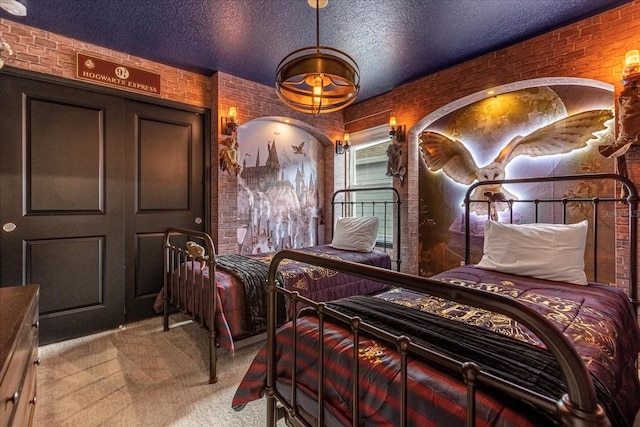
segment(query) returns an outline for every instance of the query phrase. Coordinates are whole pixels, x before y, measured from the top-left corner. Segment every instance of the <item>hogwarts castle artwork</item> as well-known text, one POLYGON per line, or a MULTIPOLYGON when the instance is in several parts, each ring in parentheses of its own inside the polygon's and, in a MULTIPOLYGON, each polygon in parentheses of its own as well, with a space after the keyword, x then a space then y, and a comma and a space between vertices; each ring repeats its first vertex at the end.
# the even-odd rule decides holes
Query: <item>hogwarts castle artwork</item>
POLYGON ((322 194, 322 186, 317 184, 322 181, 323 164, 321 144, 310 134, 296 127, 276 122, 264 120, 248 123, 241 129, 239 155, 242 168, 238 176, 238 235, 239 254, 256 254, 291 248, 298 248, 316 245, 319 239, 319 231, 322 194))

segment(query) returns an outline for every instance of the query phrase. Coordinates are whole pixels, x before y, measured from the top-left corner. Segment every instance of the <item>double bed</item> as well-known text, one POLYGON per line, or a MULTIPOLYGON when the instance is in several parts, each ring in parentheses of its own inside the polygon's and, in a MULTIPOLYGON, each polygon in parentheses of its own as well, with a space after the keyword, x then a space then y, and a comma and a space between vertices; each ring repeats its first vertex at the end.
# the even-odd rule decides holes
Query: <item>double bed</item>
MULTIPOLYGON (((164 234, 164 285, 155 302, 154 309, 163 313, 164 331, 169 330, 169 313, 176 308, 201 324, 209 337, 209 383, 216 382, 217 346, 232 352, 238 345, 266 332, 267 309, 265 287, 270 263, 275 253, 238 255, 234 254, 217 254, 213 240, 207 233, 170 227, 164 234)), ((343 260, 385 269, 400 268, 399 214, 400 200, 397 191, 390 186, 354 190, 339 190, 332 196, 332 237, 331 244, 302 248, 301 252, 328 259, 343 260)), ((389 285, 373 279, 356 277, 293 260, 282 263, 278 278, 279 285, 315 301, 326 301, 361 294, 373 294, 386 290, 389 285)), ((286 307, 282 304, 278 315, 281 323, 296 311, 295 303, 286 307)))
MULTIPOLYGON (((537 221, 539 206, 557 203, 560 223, 508 224, 493 222, 485 229, 482 260, 472 266, 468 246, 466 264, 428 279, 287 250, 277 254, 271 263, 267 291, 269 321, 266 346, 258 353, 237 391, 232 404, 239 411, 247 402, 266 396, 268 426, 275 426, 277 418, 284 417, 293 425, 435 425, 530 426, 553 425, 630 426, 640 407, 640 387, 636 362, 640 351, 640 336, 637 323, 637 191, 631 182, 617 174, 586 175, 502 181, 488 184, 557 185, 562 182, 597 182, 606 193, 587 197, 555 197, 516 201, 533 204, 537 221), (371 277, 394 286, 390 290, 371 296, 354 296, 320 304, 274 285, 280 262, 288 258, 365 278, 371 277), (629 238, 615 244, 620 251, 611 259, 624 260, 617 284, 599 283, 597 266, 584 267, 597 259, 604 220, 612 220, 617 234, 629 238), (274 320, 282 297, 308 306, 282 327, 274 320), (580 203, 590 204, 590 219, 568 225, 568 209, 580 203), (617 189, 624 191, 625 197, 615 197, 617 189)), ((472 185, 464 201, 467 208, 476 201, 469 198, 477 185, 472 185)), ((471 231, 467 220, 464 240, 469 244, 471 231)), ((507 217, 512 218, 514 201, 509 201, 507 217)))

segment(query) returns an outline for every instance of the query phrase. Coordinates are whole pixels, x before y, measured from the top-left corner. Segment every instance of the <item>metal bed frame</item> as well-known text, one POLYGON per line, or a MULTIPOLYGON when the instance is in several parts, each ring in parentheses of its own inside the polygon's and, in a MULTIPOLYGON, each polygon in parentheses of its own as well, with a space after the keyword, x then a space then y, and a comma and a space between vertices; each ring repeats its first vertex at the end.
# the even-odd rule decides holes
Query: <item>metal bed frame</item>
MULTIPOLYGON (((176 228, 169 228, 165 231, 163 240, 164 260, 163 308, 163 331, 169 331, 169 306, 172 305, 198 323, 207 331, 209 343, 209 384, 217 383, 217 353, 215 320, 216 316, 216 302, 218 295, 215 280, 216 263, 215 258, 216 251, 213 239, 205 232, 176 228), (192 258, 184 247, 185 241, 195 239, 205 248, 206 258, 192 258), (209 278, 205 280, 204 275, 197 275, 195 265, 196 260, 209 268, 209 278), (188 287, 179 287, 181 281, 188 283, 188 287), (176 238, 181 241, 175 243, 176 238), (190 263, 192 269, 187 268, 190 263)), ((394 187, 376 187, 370 188, 338 190, 333 196, 331 201, 333 217, 346 216, 380 215, 380 226, 387 237, 387 230, 394 230, 392 241, 384 240, 376 243, 376 248, 389 252, 392 262, 399 271, 401 265, 400 252, 400 195, 394 187), (374 196, 386 193, 382 201, 374 196)), ((332 221, 332 236, 336 221, 332 221)), ((251 340, 251 336, 240 341, 251 340)))
MULTIPOLYGON (((629 233, 630 250, 629 263, 629 295, 636 311, 639 303, 638 298, 637 276, 638 272, 637 247, 638 233, 637 229, 638 205, 638 194, 637 189, 633 182, 626 177, 616 174, 596 174, 573 175, 558 177, 529 178, 476 182, 467 191, 464 202, 466 212, 469 212, 471 203, 476 202, 487 202, 490 211, 491 202, 484 200, 471 200, 470 196, 475 188, 482 185, 511 184, 527 184, 556 182, 588 181, 607 180, 622 186, 624 196, 616 197, 591 197, 530 199, 508 200, 510 222, 513 223, 514 205, 519 204, 529 203, 534 205, 534 222, 539 222, 539 207, 544 204, 557 203, 562 206, 562 223, 567 224, 567 209, 572 204, 588 204, 592 206, 593 243, 591 256, 593 267, 593 281, 598 282, 598 250, 600 207, 606 204, 615 208, 623 204, 627 206, 626 213, 622 209, 617 210, 622 218, 626 217, 629 233)), ((470 224, 470 215, 465 215, 465 263, 469 265, 471 261, 470 224)), ((618 216, 618 212, 614 216, 618 216)))
MULTIPOLYGON (((169 331, 169 304, 172 303, 180 311, 191 317, 193 321, 198 322, 207 331, 209 344, 209 384, 217 382, 217 352, 215 328, 206 325, 215 325, 216 305, 212 296, 218 299, 215 281, 215 246, 213 240, 207 233, 179 228, 169 228, 165 231, 163 244, 164 254, 163 314, 163 331, 169 331), (176 245, 170 242, 175 235, 201 242, 208 257, 197 259, 193 257, 181 246, 176 245), (196 260, 209 268, 209 277, 206 281, 203 274, 197 276, 195 265, 196 260), (189 301, 191 295, 192 305, 196 304, 196 294, 199 294, 199 307, 190 306, 189 301), (182 279, 189 286, 179 287, 182 279), (190 272, 187 265, 191 266, 190 272)), ((183 246, 186 242, 180 242, 183 246)))
MULTIPOLYGON (((402 262, 401 257, 401 218, 400 214, 401 202, 399 192, 393 187, 373 187, 369 188, 345 189, 336 191, 332 198, 333 216, 334 220, 338 216, 351 216, 358 212, 362 215, 354 215, 357 216, 364 216, 364 214, 381 217, 380 227, 383 231, 385 238, 381 241, 376 242, 376 248, 382 250, 390 252, 391 260, 395 266, 395 270, 400 271, 402 262), (376 200, 374 196, 381 193, 386 194, 387 200, 376 200), (393 237, 391 241, 386 240, 389 231, 393 232, 393 237), (370 198, 361 199, 359 195, 370 195, 370 198), (388 220, 388 213, 393 215, 392 219, 388 220)), ((336 221, 332 220, 332 236, 333 236, 336 221)))
MULTIPOLYGON (((295 348, 292 362, 293 374, 290 397, 282 395, 276 387, 276 326, 277 294, 311 307, 318 313, 321 337, 326 319, 351 327, 355 350, 361 334, 366 333, 387 344, 390 349, 396 348, 401 360, 401 390, 399 398, 402 409, 398 426, 407 426, 407 364, 409 355, 420 357, 436 366, 457 370, 467 389, 467 426, 475 426, 475 393, 479 384, 485 384, 531 403, 539 408, 556 413, 561 423, 566 426, 604 426, 611 425, 597 399, 593 382, 584 364, 567 339, 538 313, 510 298, 469 288, 449 287, 441 282, 393 271, 388 271, 343 261, 331 260, 292 250, 286 250, 277 254, 271 263, 267 287, 268 309, 266 394, 267 412, 267 426, 275 427, 278 419, 283 417, 294 426, 325 425, 323 394, 324 358, 320 358, 317 410, 312 423, 300 414, 305 412, 297 403, 298 388, 295 379, 295 348), (557 360, 567 383, 567 392, 556 400, 543 396, 486 372, 473 363, 448 358, 411 342, 407 337, 396 336, 332 309, 275 285, 275 277, 279 263, 286 259, 296 260, 384 282, 503 314, 521 323, 539 337, 557 360)), ((626 204, 628 209, 630 262, 629 297, 637 311, 637 190, 630 180, 614 174, 592 174, 587 175, 481 182, 471 185, 466 194, 465 205, 468 211, 471 202, 470 195, 477 186, 491 184, 530 183, 605 179, 614 181, 623 187, 628 196, 619 198, 571 199, 558 199, 558 203, 581 202, 594 203, 594 219, 598 218, 597 208, 601 202, 626 204)), ((352 420, 359 420, 358 402, 352 402, 352 420)), ((353 351, 354 378, 358 378, 358 353, 353 351)), ((359 381, 353 380, 352 396, 359 396, 359 381)), ((292 328, 295 347, 296 320, 294 317, 292 328)), ((321 339, 319 354, 324 353, 324 344, 321 339)), ((467 219, 467 246, 469 224, 467 219)), ((599 233, 593 232, 595 239, 599 233)), ((537 206, 539 201, 532 201, 537 206)))

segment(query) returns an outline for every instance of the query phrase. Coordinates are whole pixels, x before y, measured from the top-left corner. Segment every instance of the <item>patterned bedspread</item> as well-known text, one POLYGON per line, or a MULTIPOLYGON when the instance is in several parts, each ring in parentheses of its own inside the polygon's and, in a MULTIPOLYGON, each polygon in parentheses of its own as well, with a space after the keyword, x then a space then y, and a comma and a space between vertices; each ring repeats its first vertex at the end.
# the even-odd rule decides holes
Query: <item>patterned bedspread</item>
MULTIPOLYGON (((372 294, 390 288, 387 285, 380 283, 317 266, 314 266, 297 261, 285 259, 279 265, 279 270, 285 278, 287 289, 299 291, 301 295, 316 301, 327 301, 354 295, 372 294)), ((391 268, 391 260, 387 253, 377 250, 369 252, 354 252, 337 249, 327 245, 323 245, 301 249, 301 251, 320 256, 389 269, 391 268)), ((263 256, 251 256, 265 263, 270 263, 274 254, 268 254, 263 256)))
MULTIPOLYGON (((388 285, 334 271, 328 269, 285 259, 280 265, 279 270, 284 278, 287 289, 299 291, 301 295, 316 301, 326 301, 356 295, 377 293, 389 289, 388 285)), ((234 351, 234 341, 263 332, 266 328, 266 324, 260 327, 247 320, 246 288, 244 284, 231 272, 218 268, 215 279, 219 297, 216 309, 216 338, 219 345, 230 351, 234 351)), ((321 245, 300 250, 318 255, 385 268, 391 268, 391 260, 387 253, 377 250, 366 253, 345 251, 333 248, 327 245, 321 245)), ((199 278, 202 273, 208 279, 209 269, 200 270, 200 264, 194 261, 193 265, 187 262, 188 273, 185 277, 191 277, 191 268, 195 269, 196 283, 199 283, 199 278)), ((269 264, 274 254, 252 255, 248 258, 269 264)), ((161 292, 156 299, 154 306, 155 312, 162 312, 163 304, 161 292)))
MULTIPOLYGON (((440 280, 508 295, 537 310, 570 339, 592 374, 609 392, 623 419, 629 426, 640 406, 640 391, 635 363, 640 347, 640 336, 628 298, 621 290, 598 284, 583 286, 556 283, 467 267, 460 267, 434 277, 440 280)), ((360 419, 357 425, 395 425, 399 419, 399 361, 397 355, 373 339, 363 339, 358 349, 360 364, 360 419)), ((464 387, 447 374, 435 371, 420 361, 412 360, 410 364, 409 393, 410 425, 464 425, 466 405, 464 387)), ((371 297, 402 306, 407 310, 434 314, 455 322, 495 332, 500 336, 542 348, 543 344, 529 331, 508 317, 406 290, 396 289, 371 297)), ((326 325, 324 334, 327 365, 324 378, 326 418, 337 424, 351 425, 351 370, 353 346, 349 338, 349 331, 337 325, 326 325)), ((298 365, 296 370, 303 395, 302 402, 314 400, 317 393, 318 337, 317 318, 313 315, 305 315, 299 319, 298 365)), ((548 425, 547 417, 526 407, 515 405, 513 399, 500 399, 482 392, 478 404, 478 425, 494 426, 503 425, 548 425)), ((246 403, 261 397, 265 383, 266 353, 265 348, 259 352, 234 397, 233 406, 239 409, 246 403)), ((278 389, 284 392, 290 389, 290 323, 279 331, 277 347, 278 389)), ((315 407, 311 406, 306 411, 316 413, 315 407)))

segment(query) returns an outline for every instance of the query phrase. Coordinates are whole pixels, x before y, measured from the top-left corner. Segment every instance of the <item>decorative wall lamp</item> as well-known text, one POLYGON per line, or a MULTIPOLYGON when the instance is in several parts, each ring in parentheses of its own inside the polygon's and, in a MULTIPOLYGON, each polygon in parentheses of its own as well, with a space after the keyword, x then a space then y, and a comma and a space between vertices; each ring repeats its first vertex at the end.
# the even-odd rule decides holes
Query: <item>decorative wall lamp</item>
POLYGON ((640 144, 640 91, 638 85, 640 78, 640 50, 629 50, 625 55, 625 60, 622 75, 622 80, 623 88, 618 97, 618 135, 614 143, 599 146, 598 150, 601 155, 607 158, 615 158, 617 171, 621 176, 628 177, 628 172, 625 158, 625 154, 632 144, 640 144))
POLYGON ((316 46, 296 50, 285 57, 277 67, 275 83, 277 95, 286 106, 296 111, 317 115, 321 113, 328 113, 340 110, 354 102, 359 92, 359 83, 360 79, 358 66, 350 56, 339 50, 324 46, 320 46, 319 35, 319 9, 327 6, 328 0, 308 0, 309 6, 316 8, 316 46))
POLYGON ((228 117, 221 117, 222 130, 223 135, 232 135, 236 130, 239 124, 237 118, 237 111, 236 107, 231 106, 228 111, 228 117))
POLYGON ((336 154, 344 154, 350 147, 350 140, 349 133, 345 131, 342 142, 341 140, 337 140, 336 142, 335 149, 336 154))
POLYGON ((622 74, 624 88, 618 97, 619 134, 615 144, 619 146, 624 144, 628 145, 633 144, 640 144, 640 89, 638 84, 640 81, 640 50, 629 50, 625 56, 625 67, 622 74))
POLYGON ((624 167, 622 158, 632 144, 640 144, 640 91, 638 85, 640 78, 640 50, 631 50, 626 53, 624 67, 622 74, 622 80, 623 88, 618 97, 618 135, 616 140, 612 144, 602 145, 598 147, 599 153, 607 158, 618 157, 618 165, 621 171, 624 167))
POLYGON ((405 142, 405 125, 397 125, 397 122, 395 116, 391 116, 389 122, 389 134, 390 138, 397 142, 405 142))
POLYGON ((389 122, 389 135, 393 142, 387 147, 387 171, 385 175, 400 179, 401 186, 406 172, 406 168, 403 164, 402 159, 402 152, 401 145, 398 143, 405 141, 405 127, 401 125, 397 125, 396 117, 391 116, 389 122))
POLYGON ((629 82, 632 80, 637 81, 640 77, 640 50, 631 50, 625 53, 625 67, 623 71, 623 83, 629 82))

